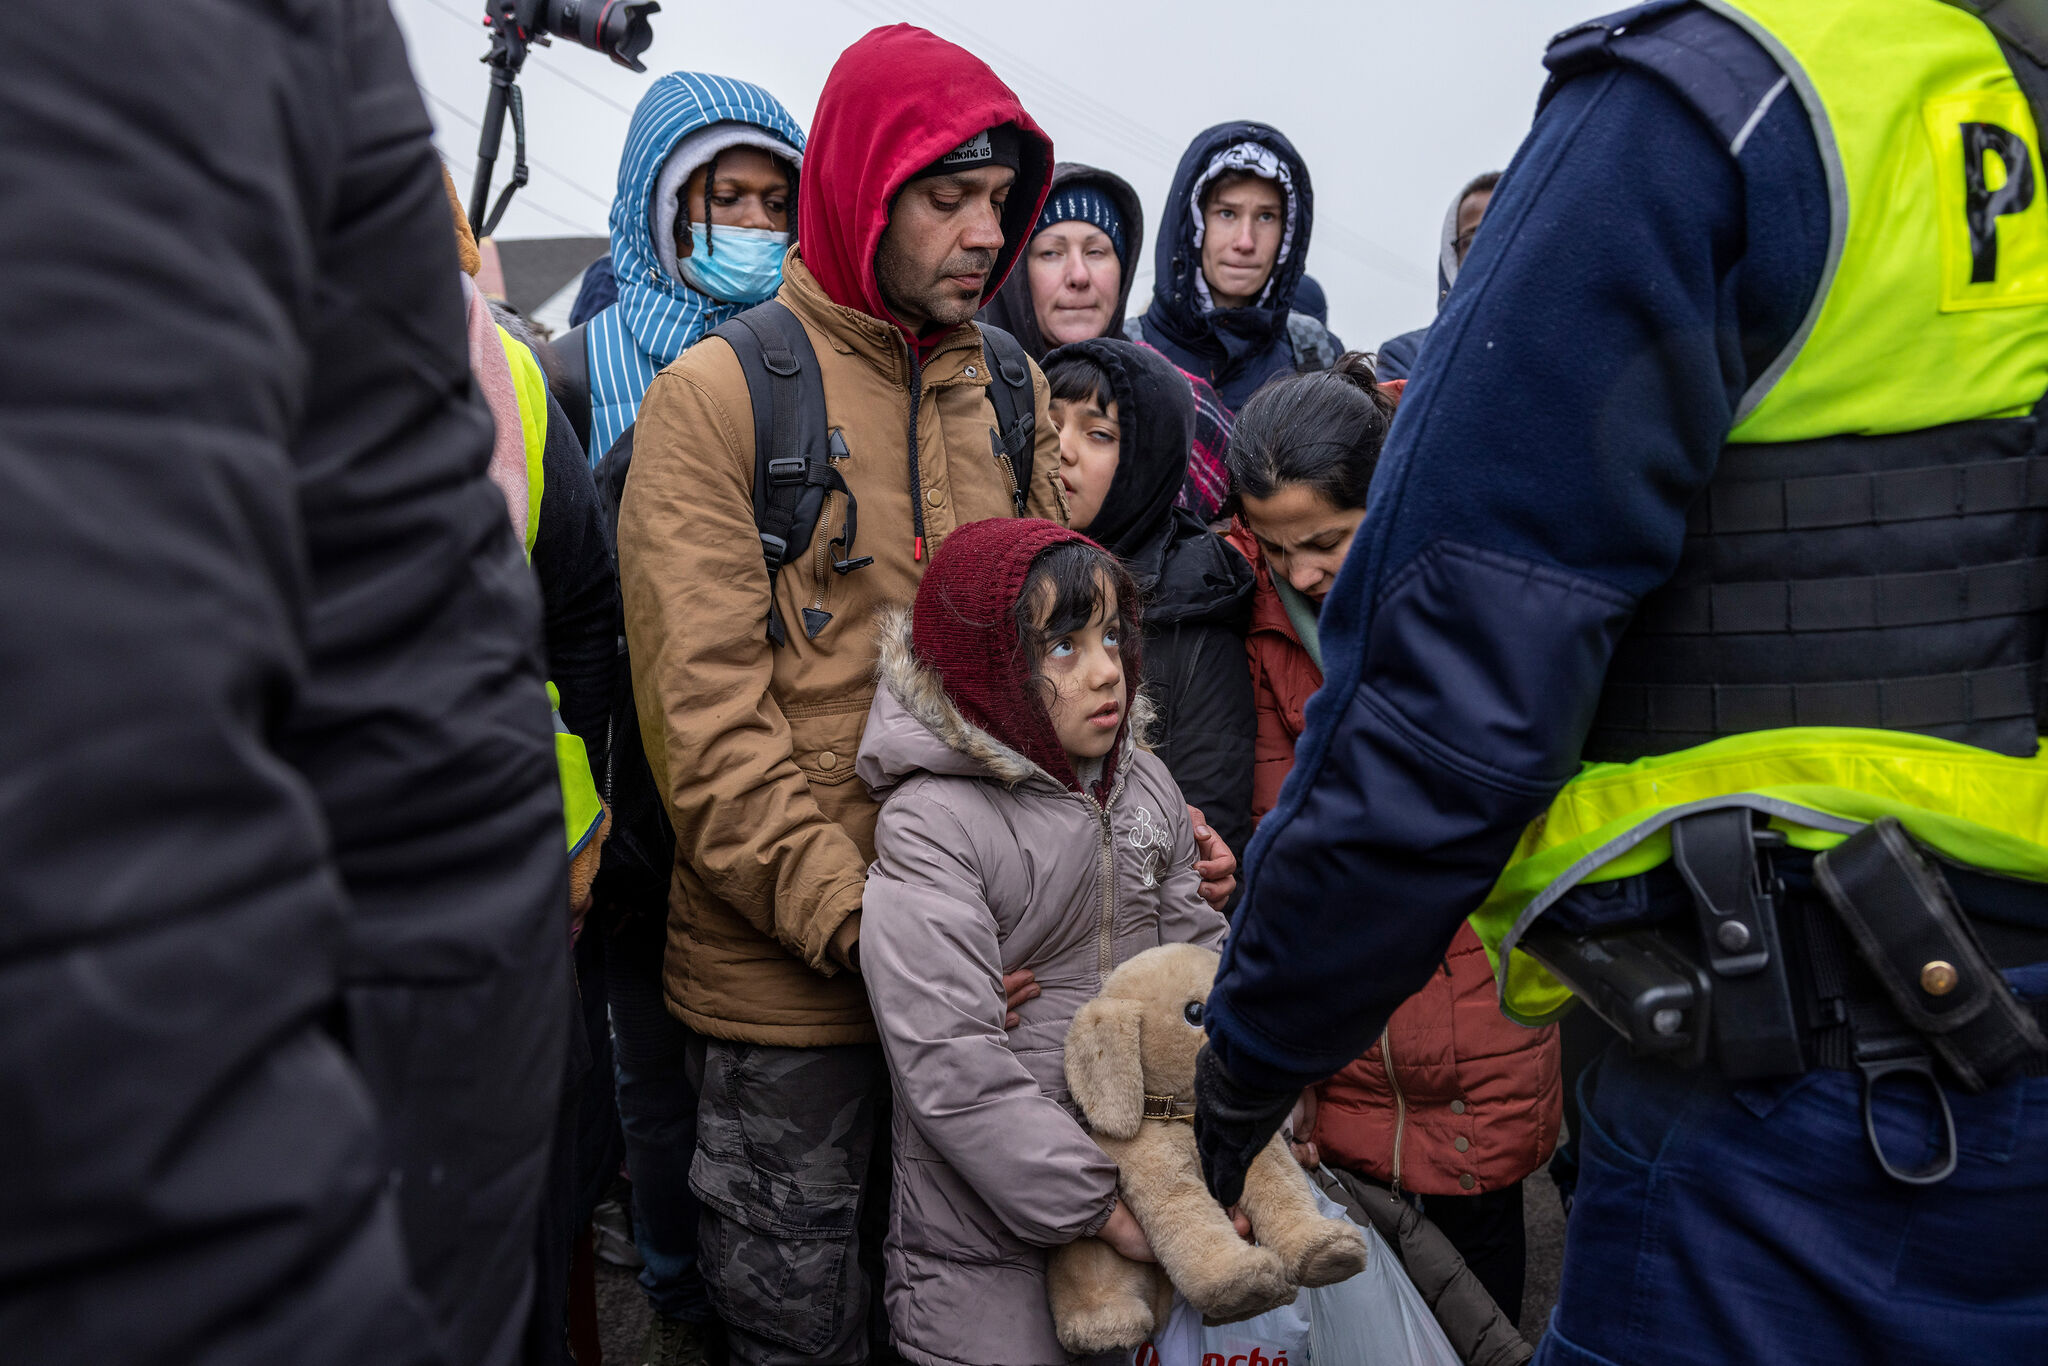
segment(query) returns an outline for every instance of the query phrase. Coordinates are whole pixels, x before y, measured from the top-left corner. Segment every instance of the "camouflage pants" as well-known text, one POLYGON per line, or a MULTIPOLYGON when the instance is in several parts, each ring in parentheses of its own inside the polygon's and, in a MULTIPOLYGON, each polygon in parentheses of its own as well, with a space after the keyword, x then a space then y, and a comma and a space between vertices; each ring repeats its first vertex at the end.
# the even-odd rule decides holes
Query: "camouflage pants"
MULTIPOLYGON (((790 1048, 699 1038, 690 1047, 699 1100, 698 1145, 691 1169, 691 1187, 704 1202, 698 1252, 709 1297, 727 1327, 734 1366, 856 1366, 869 1360, 870 1282, 862 1263, 860 1214, 881 1116, 886 1115, 888 1082, 878 1045, 790 1048)), ((886 1182, 875 1193, 886 1201, 886 1182)))

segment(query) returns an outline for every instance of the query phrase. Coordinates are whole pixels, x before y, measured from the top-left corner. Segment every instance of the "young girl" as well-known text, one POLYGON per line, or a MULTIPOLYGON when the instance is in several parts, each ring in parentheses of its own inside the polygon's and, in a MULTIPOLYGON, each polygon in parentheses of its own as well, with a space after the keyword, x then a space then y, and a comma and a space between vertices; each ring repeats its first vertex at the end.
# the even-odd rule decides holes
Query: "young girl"
POLYGON ((1046 1249, 1091 1235, 1148 1260, 1144 1236, 1116 1196, 1116 1167, 1085 1133, 1066 1090, 1062 1049, 1069 1022, 1117 963, 1165 941, 1221 946, 1226 922, 1199 898, 1193 833, 1182 797, 1161 763, 1143 748, 1133 583, 1116 559, 1079 534, 1041 520, 994 519, 954 530, 931 563, 911 611, 885 624, 878 688, 856 769, 882 804, 864 900, 859 960, 896 1090, 894 1198, 885 1252, 885 1300, 899 1352, 922 1366, 1055 1366, 1071 1360, 1056 1342, 1045 1286, 1046 1249), (1006 1030, 1003 975, 1029 968, 1040 989, 1006 1030))

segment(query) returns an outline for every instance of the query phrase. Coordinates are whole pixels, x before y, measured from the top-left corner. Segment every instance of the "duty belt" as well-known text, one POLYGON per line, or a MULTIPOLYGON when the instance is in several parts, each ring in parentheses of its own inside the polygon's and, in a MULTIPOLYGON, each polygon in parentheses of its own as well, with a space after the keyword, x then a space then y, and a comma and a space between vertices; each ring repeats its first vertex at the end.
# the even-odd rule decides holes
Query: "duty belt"
MULTIPOLYGON (((1861 1072, 1866 1135, 1885 1173, 1907 1184, 1939 1183, 1956 1168, 1956 1142, 1943 1079, 1973 1094, 2022 1075, 2048 1075, 2048 1002, 2021 1003, 2014 995, 1939 871, 1891 817, 1875 822, 1814 861, 1814 882, 1832 916, 1815 905, 1804 915, 1784 915, 1784 887, 1771 862, 1785 837, 1753 823, 1749 810, 1729 807, 1682 818, 1672 826, 1673 862, 1694 902, 1693 932, 1670 925, 1579 935, 1553 929, 1533 931, 1522 944, 1627 1041, 1638 1056, 1662 1056, 1683 1066, 1710 1063, 1731 1082, 1795 1076, 1817 1066, 1861 1072), (1892 1078, 1923 1083, 1934 1095, 1944 1124, 1944 1150, 1933 1162, 1910 1171, 1894 1164, 1879 1142, 1871 1101, 1880 1083, 1892 1078)), ((2005 967, 2048 958, 2048 935, 2035 934, 2005 967)))

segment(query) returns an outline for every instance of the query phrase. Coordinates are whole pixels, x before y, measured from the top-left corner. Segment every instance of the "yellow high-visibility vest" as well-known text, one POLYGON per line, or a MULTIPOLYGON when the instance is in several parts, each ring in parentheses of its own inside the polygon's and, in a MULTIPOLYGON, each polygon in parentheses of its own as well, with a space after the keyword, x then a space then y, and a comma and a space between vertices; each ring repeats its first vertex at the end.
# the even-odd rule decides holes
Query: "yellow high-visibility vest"
MULTIPOLYGON (((545 486, 543 457, 547 430, 547 390, 544 376, 532 351, 500 326, 498 332, 518 397, 527 472, 527 519, 524 550, 530 560, 536 539, 545 486)), ((567 851, 572 858, 597 834, 605 811, 590 767, 586 744, 566 727, 559 712, 559 692, 550 681, 546 687, 553 720, 556 759, 563 803, 567 851)))
MULTIPOLYGON (((1915 431, 1968 420, 2025 416, 2048 388, 2048 188, 2034 116, 1991 32, 1975 17, 1941 0, 1702 0, 1755 36, 1774 56, 1809 114, 1827 178, 1833 216, 1827 265, 1812 310, 1784 355, 1742 401, 1730 444, 1915 431)), ((1629 763, 1588 764, 1523 835, 1508 866, 1471 921, 1494 963, 1505 1013, 1527 1024, 1547 1023, 1570 1003, 1569 991, 1516 945, 1545 911, 1574 886, 1642 874, 1670 857, 1669 823, 1698 810, 1741 805, 1761 812, 1799 848, 1824 851, 1878 816, 1891 815, 1942 857, 2002 875, 2048 883, 2048 748, 2027 759, 1900 731, 1804 727, 1752 732, 1629 763)))

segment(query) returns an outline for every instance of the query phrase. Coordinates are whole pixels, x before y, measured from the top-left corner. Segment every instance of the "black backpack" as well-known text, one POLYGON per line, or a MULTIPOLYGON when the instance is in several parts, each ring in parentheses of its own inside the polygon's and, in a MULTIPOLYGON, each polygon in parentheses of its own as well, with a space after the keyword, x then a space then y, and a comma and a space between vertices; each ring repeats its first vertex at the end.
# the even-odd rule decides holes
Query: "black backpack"
MULTIPOLYGON (((872 556, 853 556, 858 504, 835 465, 849 454, 839 430, 830 426, 815 353, 803 325, 785 305, 772 300, 743 313, 711 332, 733 348, 748 383, 755 429, 754 514, 771 589, 780 569, 809 549, 827 494, 835 491, 845 498, 843 530, 830 541, 832 569, 842 575, 872 563, 872 556)), ((983 353, 990 375, 989 394, 998 425, 991 431, 992 457, 1006 464, 1018 516, 1025 512, 1032 468, 1035 420, 1029 365, 1021 345, 1008 332, 983 324, 983 353)), ((787 629, 772 598, 765 628, 776 646, 787 644, 787 629)), ((815 638, 830 620, 829 612, 805 608, 806 637, 815 638)))
MULTIPOLYGON (((754 513, 772 591, 766 630, 775 646, 787 644, 786 628, 771 598, 780 568, 809 549, 827 492, 839 491, 847 501, 843 530, 828 543, 839 551, 831 563, 843 575, 872 562, 870 557, 853 558, 857 503, 833 463, 848 454, 842 436, 830 427, 815 352, 800 322, 782 303, 771 301, 749 310, 712 332, 732 346, 747 379, 755 430, 754 513)), ((674 835, 641 746, 618 741, 638 734, 629 662, 622 633, 613 706, 611 761, 600 787, 614 817, 596 889, 604 905, 653 910, 665 907, 674 854, 674 835)), ((1017 512, 1024 514, 1033 470, 1035 411, 1029 364, 1022 346, 1008 332, 982 323, 984 358, 991 378, 989 393, 997 423, 991 434, 992 458, 1008 464, 1017 512)), ((594 475, 615 546, 618 510, 632 455, 634 429, 629 425, 599 462, 594 475)), ((815 638, 831 617, 806 608, 806 636, 815 638)))

